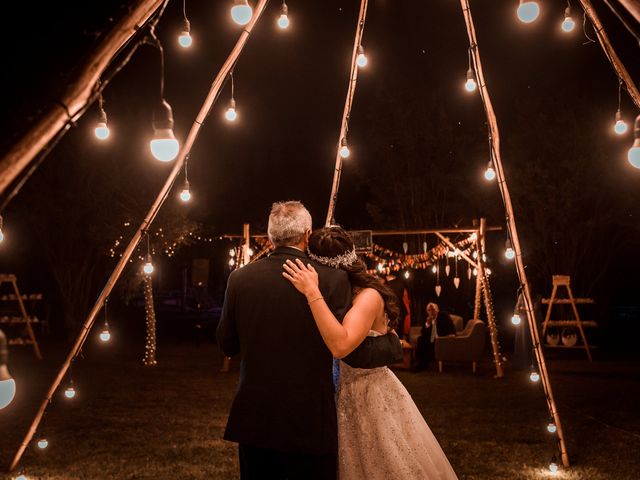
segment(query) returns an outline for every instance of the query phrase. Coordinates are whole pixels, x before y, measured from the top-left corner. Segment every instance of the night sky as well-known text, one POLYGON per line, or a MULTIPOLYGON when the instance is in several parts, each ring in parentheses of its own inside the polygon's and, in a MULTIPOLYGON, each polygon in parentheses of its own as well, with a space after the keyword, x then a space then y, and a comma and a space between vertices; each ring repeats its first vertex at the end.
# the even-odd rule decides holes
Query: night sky
MULTIPOLYGON (((349 228, 374 228, 469 225, 474 217, 488 216, 492 224, 503 225, 498 187, 481 178, 488 159, 485 119, 479 95, 464 92, 468 41, 459 2, 451 0, 407 1, 374 0, 370 3, 363 41, 370 63, 360 74, 350 124, 351 157, 345 163, 336 219, 349 228), (380 221, 367 205, 382 191, 391 203, 397 201, 393 192, 379 188, 387 172, 404 161, 403 154, 425 159, 425 183, 447 186, 447 198, 456 199, 427 225, 408 220, 380 221)), ((329 0, 318 2, 288 1, 291 26, 285 33, 275 27, 280 3, 271 1, 235 68, 235 88, 239 120, 231 126, 221 117, 231 94, 227 84, 191 152, 189 167, 193 201, 188 215, 216 233, 240 232, 243 221, 264 232, 270 202, 281 199, 300 199, 308 206, 318 226, 323 222, 329 198, 339 126, 347 86, 350 57, 359 2, 329 0)), ((579 174, 581 192, 612 191, 610 207, 632 219, 638 218, 640 171, 631 169, 625 158, 633 135, 613 139, 612 126, 617 105, 618 81, 598 42, 585 44, 579 2, 572 2, 576 28, 570 36, 560 32, 565 2, 543 0, 540 20, 528 26, 516 21, 516 0, 476 0, 471 2, 485 74, 501 130, 507 182, 543 185, 546 176, 579 174), (557 172, 549 148, 558 146, 559 155, 576 142, 594 158, 573 157, 569 171, 557 172), (541 177, 528 177, 529 165, 535 165, 541 177)), ((99 37, 125 11, 122 2, 41 2, 36 13, 32 4, 20 1, 2 31, 4 47, 3 134, 0 147, 4 152, 58 96, 99 37), (17 40, 29 34, 30 42, 17 40)), ((98 109, 92 108, 63 140, 31 181, 40 182, 78 162, 94 164, 103 171, 124 171, 132 179, 141 205, 150 205, 171 167, 152 158, 148 150, 153 106, 158 99, 159 72, 158 51, 144 45, 104 92, 111 133, 109 142, 99 145, 91 135, 98 109)), ((174 110, 176 136, 183 141, 213 78, 235 42, 240 29, 228 19, 231 1, 186 1, 195 45, 186 52, 176 42, 181 25, 181 2, 171 1, 158 27, 166 58, 166 98, 174 110)), ((20 241, 6 244, 3 265, 25 265, 34 255, 19 214, 26 193, 17 197, 4 213, 6 229, 20 241)), ((593 2, 632 77, 639 79, 638 45, 600 1, 593 2)), ((637 111, 623 91, 622 111, 630 126, 637 111)), ((123 189, 114 179, 111 195, 99 201, 108 208, 123 189)), ((620 236, 632 236, 638 229, 614 223, 610 227, 620 236)), ((100 214, 93 221, 119 225, 123 219, 100 214)), ((639 261, 631 259, 625 267, 610 274, 635 269, 639 261)), ((517 205, 527 203, 512 190, 517 205)), ((58 228, 70 228, 61 217, 58 228)))

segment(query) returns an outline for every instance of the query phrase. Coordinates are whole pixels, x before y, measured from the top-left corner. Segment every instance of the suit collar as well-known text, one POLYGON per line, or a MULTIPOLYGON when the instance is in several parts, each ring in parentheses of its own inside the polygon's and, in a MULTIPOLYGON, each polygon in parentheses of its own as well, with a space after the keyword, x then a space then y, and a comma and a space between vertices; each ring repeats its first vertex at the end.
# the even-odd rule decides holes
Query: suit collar
POLYGON ((273 252, 268 257, 275 256, 288 255, 297 257, 302 258, 308 258, 305 252, 293 247, 283 247, 279 247, 275 248, 273 252))

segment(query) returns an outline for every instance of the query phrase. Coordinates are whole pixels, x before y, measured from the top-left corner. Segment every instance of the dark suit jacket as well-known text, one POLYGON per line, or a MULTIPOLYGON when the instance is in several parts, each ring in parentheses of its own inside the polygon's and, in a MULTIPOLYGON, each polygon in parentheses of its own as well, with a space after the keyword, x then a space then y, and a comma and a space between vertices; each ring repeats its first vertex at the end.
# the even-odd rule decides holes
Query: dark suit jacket
MULTIPOLYGON (((282 275, 282 265, 286 259, 302 258, 304 262, 312 263, 319 273, 320 289, 328 305, 340 321, 351 305, 351 288, 346 272, 312 262, 299 250, 287 247, 276 248, 270 256, 235 271, 229 277, 221 319, 217 331, 217 341, 226 356, 241 354, 241 360, 239 385, 232 405, 224 438, 241 444, 285 451, 311 453, 332 453, 337 451, 337 425, 332 377, 332 355, 322 340, 306 300, 282 275)), ((381 337, 369 337, 351 356, 351 365, 373 367, 396 362, 402 355, 400 344, 394 334, 381 337)))

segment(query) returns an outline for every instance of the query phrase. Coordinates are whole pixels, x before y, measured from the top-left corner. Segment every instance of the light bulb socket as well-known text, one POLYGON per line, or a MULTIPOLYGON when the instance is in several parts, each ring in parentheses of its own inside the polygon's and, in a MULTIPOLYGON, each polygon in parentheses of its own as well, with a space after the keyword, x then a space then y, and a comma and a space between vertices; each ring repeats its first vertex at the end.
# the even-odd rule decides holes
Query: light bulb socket
POLYGON ((232 97, 230 100, 229 104, 229 108, 233 109, 234 111, 236 108, 236 102, 234 98, 232 97))
POLYGON ((288 15, 288 6, 283 2, 280 9, 280 14, 286 16, 288 15))
POLYGON ((106 127, 107 121, 107 116, 105 110, 101 108, 99 115, 99 123, 103 123, 106 127))
POLYGON ((565 20, 571 17, 571 10, 570 6, 567 6, 565 9, 565 14, 564 12, 565 20))
POLYGON ((2 330, 0 330, 0 380, 7 380, 11 378, 10 376, 7 378, 3 378, 2 371, 2 367, 5 367, 6 371, 6 366, 8 362, 8 355, 9 355, 6 336, 2 330))
POLYGON ((347 141, 346 137, 344 137, 342 138, 340 143, 341 147, 346 147, 347 145, 347 141))
MULTIPOLYGON (((640 140, 640 113, 636 118, 634 124, 634 139, 635 137, 634 147, 640 147, 640 145, 637 140, 640 140)), ((0 222, 0 226, 1 228, 1 224, 0 222)))
MULTIPOLYGON (((172 109, 168 102, 163 99, 160 104, 158 108, 154 110, 153 117, 153 125, 154 131, 158 132, 161 130, 173 130, 174 122, 173 116, 172 109)), ((173 131, 171 134, 171 138, 173 138, 173 131)))
POLYGON ((186 190, 188 191, 190 189, 190 185, 188 180, 186 178, 183 184, 183 191, 186 190))
POLYGON ((510 238, 507 238, 505 244, 505 248, 507 249, 511 249, 512 247, 512 246, 510 238))
POLYGON ((474 68, 469 67, 469 68, 466 75, 467 80, 471 80, 475 81, 475 73, 473 69, 474 68))
POLYGON ((362 45, 359 45, 358 50, 358 55, 364 55, 364 49, 362 45))
POLYGON ((185 34, 183 33, 189 34, 190 32, 190 23, 188 19, 184 17, 183 22, 183 29, 182 33, 185 34))

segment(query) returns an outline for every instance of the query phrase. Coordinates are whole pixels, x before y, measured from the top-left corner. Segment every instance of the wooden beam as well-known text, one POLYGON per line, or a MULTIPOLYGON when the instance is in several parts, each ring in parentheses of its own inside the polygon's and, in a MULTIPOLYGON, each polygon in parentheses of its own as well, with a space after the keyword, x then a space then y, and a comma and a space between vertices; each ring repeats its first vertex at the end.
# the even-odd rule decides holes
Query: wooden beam
POLYGON ((637 108, 640 108, 640 92, 614 49, 602 24, 599 17, 594 9, 590 0, 579 0, 583 8, 585 13, 593 25, 595 31, 600 44, 621 82, 625 84, 628 93, 637 108))
POLYGON ((77 121, 84 108, 91 100, 96 87, 102 75, 114 57, 136 32, 147 22, 163 3, 165 0, 138 0, 127 15, 118 22, 100 43, 91 57, 79 71, 78 75, 65 92, 59 102, 46 112, 8 152, 0 161, 0 195, 12 183, 37 155, 57 134, 71 122, 77 121))
POLYGON ((135 233, 106 283, 88 316, 75 343, 49 389, 9 468, 9 472, 15 469, 38 427, 47 407, 57 388, 65 376, 72 362, 80 351, 89 334, 95 320, 103 305, 129 261, 144 232, 150 227, 167 197, 177 177, 182 171, 185 160, 194 144, 201 127, 204 123, 227 77, 234 66, 248 39, 252 30, 264 11, 268 0, 259 0, 255 8, 253 17, 250 23, 244 27, 234 47, 212 83, 209 91, 191 128, 183 146, 165 183, 147 214, 135 233))

